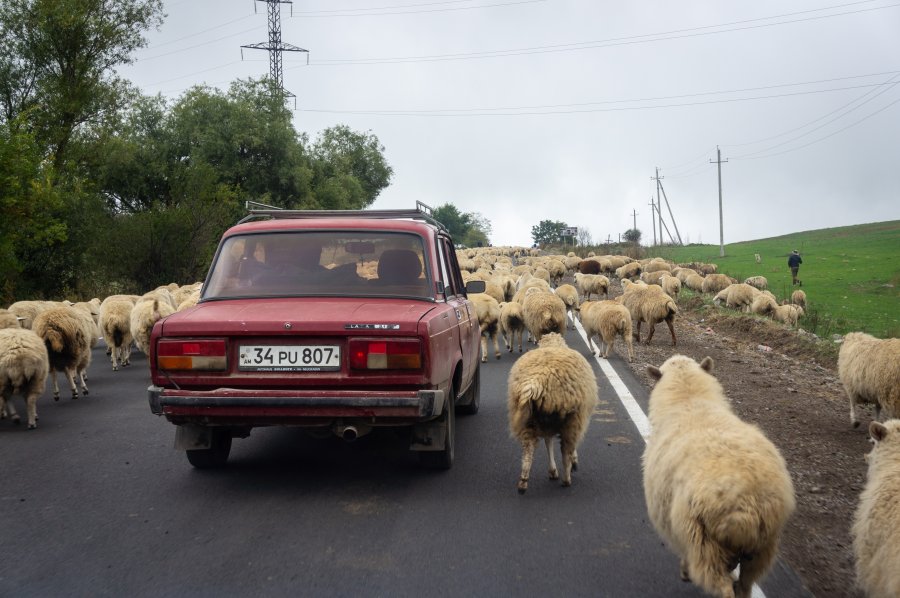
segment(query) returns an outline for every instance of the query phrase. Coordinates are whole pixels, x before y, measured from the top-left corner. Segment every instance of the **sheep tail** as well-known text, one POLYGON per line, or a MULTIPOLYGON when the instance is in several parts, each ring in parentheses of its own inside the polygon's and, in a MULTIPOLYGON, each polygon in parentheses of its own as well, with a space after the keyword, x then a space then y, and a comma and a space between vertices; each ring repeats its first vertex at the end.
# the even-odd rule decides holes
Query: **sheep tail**
POLYGON ((45 340, 49 347, 54 352, 59 353, 63 351, 64 347, 64 340, 62 335, 58 330, 50 328, 45 332, 45 340))
MULTIPOLYGON (((720 594, 720 590, 731 589, 732 583, 729 573, 737 564, 733 556, 720 542, 713 538, 700 520, 693 519, 687 523, 690 539, 687 558, 687 573, 692 581, 712 594, 729 595, 725 593, 720 594)), ((723 524, 719 524, 716 529, 721 529, 723 524)))
POLYGON ((667 317, 675 316, 678 312, 677 304, 673 301, 669 301, 666 305, 668 313, 667 312, 667 317))
POLYGON ((119 347, 123 344, 124 336, 123 332, 119 327, 115 327, 113 331, 112 337, 114 342, 114 347, 119 347))
POLYGON ((519 388, 518 401, 520 408, 523 408, 539 398, 542 390, 539 384, 537 384, 533 381, 527 381, 519 388))
POLYGON ((159 303, 158 299, 154 299, 152 312, 151 319, 154 323, 162 318, 159 312, 159 303))

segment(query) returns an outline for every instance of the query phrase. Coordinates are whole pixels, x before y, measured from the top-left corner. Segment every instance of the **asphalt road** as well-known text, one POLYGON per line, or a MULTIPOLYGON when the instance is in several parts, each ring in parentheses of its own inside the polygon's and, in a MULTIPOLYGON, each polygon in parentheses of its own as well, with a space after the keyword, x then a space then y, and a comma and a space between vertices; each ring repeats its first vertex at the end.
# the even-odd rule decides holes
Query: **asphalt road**
MULTIPOLYGON (((235 439, 228 467, 214 471, 193 470, 183 453, 173 450, 174 426, 150 413, 146 396, 149 377, 145 356, 135 353, 130 367, 113 373, 101 343, 94 351, 86 398, 52 400, 49 388, 38 404, 40 426, 34 432, 0 419, 0 553, 5 556, 0 572, 0 596, 198 596, 508 596, 675 597, 704 595, 695 587, 679 580, 677 560, 658 539, 646 515, 639 468, 645 441, 597 365, 601 403, 579 452, 580 464, 570 489, 546 478, 546 453, 538 449, 527 494, 516 492, 521 448, 508 436, 505 400, 506 380, 513 356, 483 363, 481 410, 476 416, 458 417, 456 463, 449 472, 424 471, 399 437, 383 429, 349 444, 335 438, 317 441, 294 429, 255 429, 249 439, 235 439)), ((779 563, 761 586, 768 598, 808 595, 790 571, 779 563)), ((610 361, 645 413, 648 394, 617 358, 610 361)), ((568 343, 588 355, 587 349, 576 332, 567 333, 568 343)))

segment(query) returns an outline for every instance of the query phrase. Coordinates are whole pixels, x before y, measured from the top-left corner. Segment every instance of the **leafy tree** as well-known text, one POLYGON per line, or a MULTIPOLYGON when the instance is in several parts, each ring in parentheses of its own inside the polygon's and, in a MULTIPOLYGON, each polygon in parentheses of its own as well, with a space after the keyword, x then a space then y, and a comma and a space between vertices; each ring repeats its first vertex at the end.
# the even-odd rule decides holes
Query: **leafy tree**
POLYGON ((372 204, 383 189, 388 186, 393 173, 383 156, 384 149, 375 134, 355 132, 345 125, 337 125, 321 132, 309 150, 313 161, 314 178, 312 182, 318 207, 326 209, 362 209, 372 204))
POLYGON ((642 234, 639 229, 629 229, 623 234, 623 238, 627 241, 632 243, 639 244, 641 239, 642 234))
POLYGON ((492 231, 492 226, 489 220, 479 213, 462 213, 455 205, 448 203, 433 209, 433 216, 447 228, 455 242, 471 247, 489 245, 489 237, 492 231))
POLYGON ((62 175, 68 147, 79 131, 118 107, 126 85, 115 73, 116 67, 133 62, 132 53, 147 44, 142 34, 147 28, 159 26, 162 21, 162 0, 118 0, 114 3, 103 0, 7 0, 0 5, 0 98, 4 120, 11 123, 21 114, 27 115, 29 127, 34 131, 39 142, 47 149, 58 175, 62 175))
POLYGON ((541 246, 560 242, 562 231, 568 226, 565 222, 546 220, 542 220, 539 224, 532 227, 531 233, 534 243, 541 246))

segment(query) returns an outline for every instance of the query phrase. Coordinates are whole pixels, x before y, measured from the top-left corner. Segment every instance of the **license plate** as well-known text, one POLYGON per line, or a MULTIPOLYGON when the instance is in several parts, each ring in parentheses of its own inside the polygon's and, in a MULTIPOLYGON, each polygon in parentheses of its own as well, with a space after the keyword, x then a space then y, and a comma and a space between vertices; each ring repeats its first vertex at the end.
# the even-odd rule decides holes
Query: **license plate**
POLYGON ((340 347, 328 345, 274 346, 240 346, 238 369, 246 371, 265 371, 280 372, 303 371, 335 371, 340 369, 340 347))

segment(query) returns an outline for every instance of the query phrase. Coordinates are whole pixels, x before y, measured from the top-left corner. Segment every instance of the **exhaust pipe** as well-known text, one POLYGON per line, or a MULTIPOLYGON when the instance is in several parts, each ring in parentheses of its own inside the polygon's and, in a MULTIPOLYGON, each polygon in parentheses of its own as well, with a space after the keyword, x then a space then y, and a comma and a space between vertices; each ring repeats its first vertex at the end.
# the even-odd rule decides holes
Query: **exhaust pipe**
POLYGON ((340 426, 335 429, 335 433, 342 438, 345 442, 351 442, 355 440, 359 437, 359 433, 356 427, 347 425, 349 426, 340 426))

